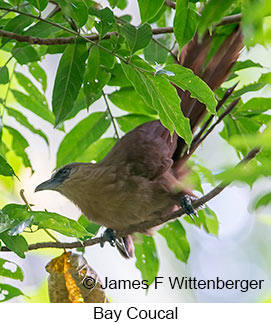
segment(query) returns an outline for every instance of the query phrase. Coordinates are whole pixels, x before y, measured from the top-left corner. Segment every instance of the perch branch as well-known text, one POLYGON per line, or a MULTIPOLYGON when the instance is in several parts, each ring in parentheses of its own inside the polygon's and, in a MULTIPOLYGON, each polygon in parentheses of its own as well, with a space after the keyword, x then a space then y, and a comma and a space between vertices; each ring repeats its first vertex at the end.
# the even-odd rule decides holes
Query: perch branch
MULTIPOLYGON (((158 218, 154 220, 141 222, 140 224, 129 227, 129 230, 122 232, 117 232, 117 236, 121 237, 126 236, 135 232, 143 232, 150 228, 160 225, 170 220, 172 220, 185 214, 185 212, 181 207, 180 209, 165 216, 158 218)), ((44 242, 28 245, 28 251, 46 248, 72 249, 77 248, 90 246, 100 243, 100 238, 96 237, 80 242, 80 241, 64 243, 60 242, 44 242)), ((222 192, 230 183, 226 182, 222 182, 212 190, 208 193, 202 197, 192 202, 193 207, 196 209, 198 208, 212 199, 222 192)), ((239 162, 237 166, 248 163, 251 160, 256 157, 259 152, 260 152, 261 148, 254 148, 239 162)), ((9 252, 11 250, 4 246, 0 250, 0 251, 9 252)))

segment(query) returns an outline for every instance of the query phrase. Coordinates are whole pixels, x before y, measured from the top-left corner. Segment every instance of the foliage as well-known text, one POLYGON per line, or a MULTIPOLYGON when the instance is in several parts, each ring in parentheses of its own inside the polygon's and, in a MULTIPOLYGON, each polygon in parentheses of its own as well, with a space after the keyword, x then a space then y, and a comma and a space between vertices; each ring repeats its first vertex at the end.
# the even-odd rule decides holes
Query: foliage
MULTIPOLYGON (((173 48, 176 41, 181 49, 190 41, 198 30, 200 38, 208 30, 215 30, 208 61, 229 34, 237 24, 224 25, 214 28, 225 16, 241 14, 245 43, 249 47, 258 43, 266 45, 270 39, 271 4, 269 0, 215 1, 176 0, 176 11, 166 6, 163 0, 138 0, 141 25, 133 26, 130 15, 116 16, 114 8, 122 10, 127 6, 127 0, 108 0, 108 6, 103 8, 93 1, 83 0, 61 0, 49 5, 47 0, 11 1, 0 1, 0 32, 12 33, 1 39, 1 52, 6 59, 0 68, 1 105, 0 122, 0 175, 3 182, 5 177, 14 178, 22 166, 33 170, 27 147, 32 146, 20 131, 21 126, 42 138, 50 146, 47 135, 39 126, 39 121, 47 123, 56 132, 66 132, 58 148, 56 167, 72 162, 100 161, 115 144, 119 136, 141 124, 159 118, 172 134, 175 130, 190 146, 193 137, 189 122, 180 109, 180 98, 177 94, 175 86, 189 92, 191 96, 207 106, 208 116, 216 114, 216 103, 226 92, 228 85, 224 84, 215 92, 188 68, 174 64, 173 48), (47 103, 47 74, 42 63, 49 54, 60 56, 53 87, 52 102, 47 103), (69 131, 65 131, 67 121, 77 117, 81 110, 88 111, 88 116, 81 120, 69 131), (173 20, 173 33, 153 35, 154 26, 169 27, 173 20), (103 111, 93 112, 90 107, 100 98, 104 98, 103 111), (18 169, 10 157, 10 151, 22 162, 18 169), (117 116, 112 115, 111 104, 115 105, 122 113, 117 116), (107 131, 113 125, 114 135, 107 136, 107 131), (31 37, 24 42, 21 37, 31 37)), ((196 159, 190 165, 195 172, 189 178, 195 189, 204 195, 203 182, 214 186, 217 181, 242 181, 252 186, 259 177, 271 175, 269 164, 271 148, 270 143, 271 99, 257 97, 256 91, 271 83, 271 75, 258 63, 249 60, 236 63, 229 79, 233 82, 238 80, 240 71, 251 68, 258 68, 262 75, 255 83, 239 85, 224 105, 225 109, 236 98, 251 91, 255 96, 246 102, 242 97, 236 108, 223 120, 224 126, 219 135, 234 148, 239 158, 244 157, 253 146, 261 146, 262 150, 254 162, 243 168, 225 169, 216 176, 196 159)), ((43 229, 49 229, 75 239, 85 239, 97 233, 98 226, 89 222, 83 215, 77 222, 58 214, 45 211, 32 211, 20 204, 7 204, 0 213, 0 242, 23 259, 28 249, 28 242, 23 232, 43 229)), ((142 236, 136 246, 136 265, 142 273, 142 277, 152 283, 159 268, 159 259, 154 238, 142 236)), ((190 247, 181 221, 177 220, 163 227, 159 232, 166 241, 169 248, 179 260, 186 263, 189 259, 190 247)), ((196 225, 211 234, 218 235, 218 221, 214 211, 207 207, 200 211, 196 225)), ((4 266, 10 261, 0 258, 0 276, 23 280, 22 270, 15 264, 16 270, 11 272, 4 266)), ((5 295, 4 300, 23 294, 20 290, 7 284, 0 284, 0 295, 5 295)), ((257 198, 254 204, 255 209, 270 204, 270 192, 257 198)), ((188 224, 195 225, 188 217, 188 224)))

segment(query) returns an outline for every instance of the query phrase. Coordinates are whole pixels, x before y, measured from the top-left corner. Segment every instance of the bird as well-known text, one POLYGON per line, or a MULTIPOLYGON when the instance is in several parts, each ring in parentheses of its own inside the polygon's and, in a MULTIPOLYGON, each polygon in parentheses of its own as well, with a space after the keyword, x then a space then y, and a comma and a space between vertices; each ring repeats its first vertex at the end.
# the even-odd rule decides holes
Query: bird
MULTIPOLYGON (((138 126, 119 139, 109 153, 100 162, 94 163, 76 162, 63 166, 54 173, 50 179, 37 186, 35 191, 52 190, 59 192, 78 206, 88 219, 107 228, 101 239, 101 246, 106 240, 117 247, 123 257, 130 258, 134 256, 133 236, 129 235, 116 240, 115 232, 129 232, 129 227, 135 227, 144 221, 151 221, 184 206, 187 214, 192 216, 196 213, 191 206, 190 199, 195 196, 190 188, 179 185, 188 172, 181 157, 186 145, 183 139, 175 132, 171 134, 158 119, 144 123, 138 126)), ((179 57, 176 55, 175 63, 189 68, 206 82, 212 90, 216 90, 228 77, 234 64, 238 58, 243 45, 241 28, 237 26, 225 40, 206 65, 206 61, 211 47, 213 36, 206 32, 201 39, 197 34, 182 50, 179 57)), ((176 88, 177 92, 181 99, 181 108, 184 115, 189 119, 191 128, 194 134, 207 113, 205 105, 196 100, 191 98, 189 92, 176 88)), ((140 233, 152 235, 156 228, 152 228, 140 233)))

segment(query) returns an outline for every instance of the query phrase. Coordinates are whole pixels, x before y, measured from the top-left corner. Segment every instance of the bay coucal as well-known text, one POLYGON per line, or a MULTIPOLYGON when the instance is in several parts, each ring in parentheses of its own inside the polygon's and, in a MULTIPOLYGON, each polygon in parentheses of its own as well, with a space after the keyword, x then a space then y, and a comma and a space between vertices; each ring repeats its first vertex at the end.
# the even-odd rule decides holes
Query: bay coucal
MULTIPOLYGON (((80 208, 87 218, 96 223, 111 229, 106 232, 112 236, 108 239, 114 239, 112 230, 126 232, 132 224, 134 226, 146 220, 150 221, 155 218, 171 212, 183 205, 186 195, 194 196, 192 191, 179 185, 183 176, 187 173, 181 160, 185 145, 184 141, 174 132, 172 136, 158 119, 141 125, 124 135, 115 145, 103 160, 97 163, 72 163, 64 166, 55 172, 49 180, 40 184, 35 191, 48 190, 54 190, 65 196, 80 208)), ((226 38, 220 47, 207 64, 206 62, 212 41, 212 37, 207 32, 200 42, 197 35, 183 48, 179 59, 175 62, 191 69, 207 83, 215 91, 227 78, 233 65, 237 59, 242 46, 242 36, 239 26, 226 38)), ((205 105, 190 97, 189 92, 176 88, 181 100, 181 108, 185 116, 189 118, 192 131, 194 132, 207 113, 205 105)), ((131 236, 126 236, 117 246, 122 255, 127 258, 132 257, 134 253, 134 249, 131 236)), ((193 213, 193 209, 189 211, 189 206, 187 213, 193 213)), ((150 234, 151 230, 142 233, 150 234)))

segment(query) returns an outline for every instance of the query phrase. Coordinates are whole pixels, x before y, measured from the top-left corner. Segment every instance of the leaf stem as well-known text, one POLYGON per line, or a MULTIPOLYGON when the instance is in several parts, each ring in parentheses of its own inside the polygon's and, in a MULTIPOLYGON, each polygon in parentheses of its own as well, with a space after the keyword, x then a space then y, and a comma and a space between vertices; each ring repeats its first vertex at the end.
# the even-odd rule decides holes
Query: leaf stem
POLYGON ((107 98, 104 92, 103 90, 102 93, 107 109, 108 112, 111 118, 115 133, 115 135, 119 141, 120 137, 118 133, 117 127, 115 119, 112 114, 112 112, 109 105, 107 98))

